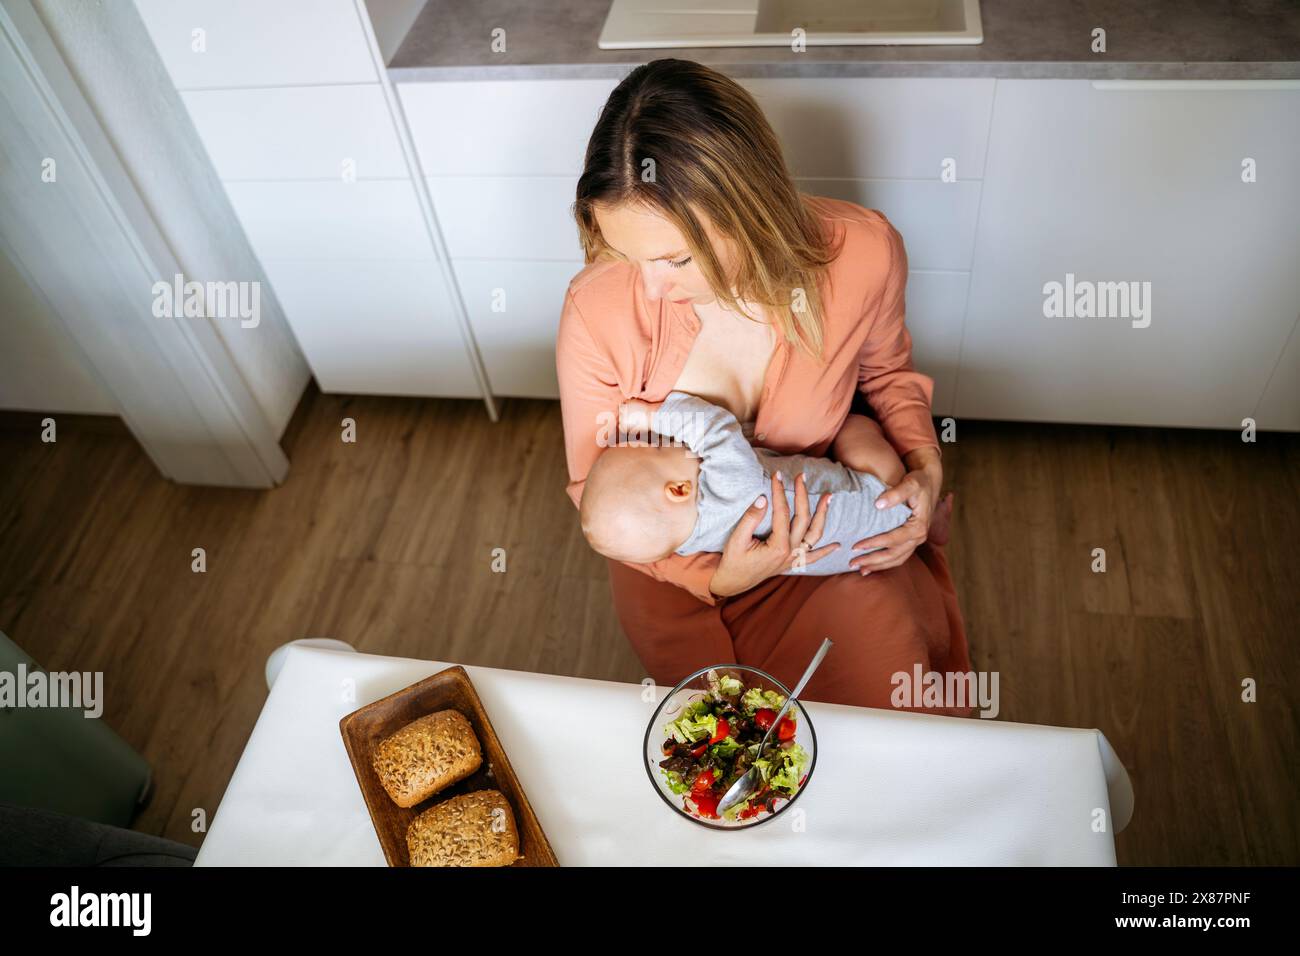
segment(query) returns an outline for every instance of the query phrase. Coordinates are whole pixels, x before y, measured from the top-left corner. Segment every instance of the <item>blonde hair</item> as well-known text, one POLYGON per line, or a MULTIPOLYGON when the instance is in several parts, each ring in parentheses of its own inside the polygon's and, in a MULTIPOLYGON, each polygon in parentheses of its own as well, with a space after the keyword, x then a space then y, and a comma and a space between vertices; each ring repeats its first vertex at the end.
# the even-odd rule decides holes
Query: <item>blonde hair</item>
POLYGON ((573 209, 587 263, 618 256, 602 239, 593 207, 630 203, 655 209, 680 229, 713 292, 724 306, 746 315, 738 299, 767 306, 784 337, 820 360, 823 346, 821 282, 838 253, 815 213, 796 189, 775 135, 754 98, 733 80, 696 62, 661 58, 634 69, 609 96, 589 140, 573 209), (718 232, 736 245, 739 264, 735 276, 725 276, 695 209, 707 216, 718 232))

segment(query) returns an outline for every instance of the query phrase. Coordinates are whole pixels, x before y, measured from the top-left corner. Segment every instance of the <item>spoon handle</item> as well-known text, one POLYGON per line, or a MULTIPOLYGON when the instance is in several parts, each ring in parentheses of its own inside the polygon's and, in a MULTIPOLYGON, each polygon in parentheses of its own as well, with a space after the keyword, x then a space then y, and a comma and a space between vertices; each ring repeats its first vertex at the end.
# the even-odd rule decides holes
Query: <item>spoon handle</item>
POLYGON ((828 652, 833 643, 828 637, 823 642, 795 687, 778 713, 777 718, 773 721, 774 725, 785 715, 811 678, 828 652))
POLYGON ((828 637, 823 642, 800 679, 778 712, 767 732, 760 743, 758 752, 761 757, 770 736, 777 728, 781 720, 791 707, 825 657, 833 643, 828 637))

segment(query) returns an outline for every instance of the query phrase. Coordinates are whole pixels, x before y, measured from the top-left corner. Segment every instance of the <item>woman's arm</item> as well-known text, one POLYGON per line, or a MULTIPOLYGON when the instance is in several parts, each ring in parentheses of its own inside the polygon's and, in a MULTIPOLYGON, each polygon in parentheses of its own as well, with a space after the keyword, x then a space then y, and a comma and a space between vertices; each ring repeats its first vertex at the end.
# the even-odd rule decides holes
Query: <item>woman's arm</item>
MULTIPOLYGON (((619 406, 627 397, 608 358, 597 345, 573 297, 570 292, 565 299, 558 332, 556 357, 569 482, 566 491, 576 506, 580 503, 586 477, 595 461, 609 443, 617 439, 619 406)), ((684 588, 704 603, 715 604, 717 600, 708 587, 721 557, 714 552, 688 556, 675 555, 649 564, 623 562, 649 576, 684 588)))
POLYGON ((913 369, 911 338, 905 324, 905 293, 908 274, 908 262, 902 237, 891 224, 884 222, 872 230, 875 242, 866 254, 886 263, 882 281, 876 283, 863 306, 863 321, 869 323, 869 332, 859 353, 858 388, 866 398, 877 422, 897 452, 904 460, 915 449, 928 447, 939 453, 939 445, 932 418, 933 379, 913 369))
POLYGON ((912 368, 912 340, 905 324, 905 291, 909 267, 902 237, 886 220, 873 233, 876 238, 872 259, 888 263, 882 281, 877 283, 864 304, 864 320, 871 324, 859 356, 858 384, 882 430, 902 459, 908 471, 902 480, 879 498, 878 508, 905 503, 913 510, 913 517, 899 529, 855 543, 854 549, 879 548, 851 563, 863 573, 901 565, 927 537, 929 522, 942 485, 941 452, 932 418, 933 380, 912 368))

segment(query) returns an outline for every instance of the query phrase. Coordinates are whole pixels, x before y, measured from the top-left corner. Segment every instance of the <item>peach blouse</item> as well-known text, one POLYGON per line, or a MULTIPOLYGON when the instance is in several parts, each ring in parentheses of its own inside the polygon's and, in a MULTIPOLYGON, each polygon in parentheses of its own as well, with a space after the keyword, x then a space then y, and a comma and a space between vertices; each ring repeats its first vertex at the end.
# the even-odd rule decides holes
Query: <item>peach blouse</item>
MULTIPOLYGON (((839 256, 830 264, 823 296, 824 365, 782 337, 767 370, 754 427, 754 442, 785 454, 824 455, 849 412, 855 388, 865 395, 876 420, 900 456, 922 447, 939 447, 931 415, 933 380, 913 369, 911 339, 905 324, 906 254, 902 237, 882 214, 843 200, 807 196, 829 229, 845 235, 839 256)), ((603 449, 597 439, 623 401, 635 398, 654 403, 663 401, 681 373, 701 324, 690 304, 646 298, 636 266, 616 260, 589 264, 569 283, 557 336, 557 366, 569 477, 568 494, 578 505, 587 473, 603 449)), ((688 556, 675 555, 649 564, 628 564, 651 577, 678 585, 710 605, 717 603, 708 587, 721 555, 705 553, 688 556)))

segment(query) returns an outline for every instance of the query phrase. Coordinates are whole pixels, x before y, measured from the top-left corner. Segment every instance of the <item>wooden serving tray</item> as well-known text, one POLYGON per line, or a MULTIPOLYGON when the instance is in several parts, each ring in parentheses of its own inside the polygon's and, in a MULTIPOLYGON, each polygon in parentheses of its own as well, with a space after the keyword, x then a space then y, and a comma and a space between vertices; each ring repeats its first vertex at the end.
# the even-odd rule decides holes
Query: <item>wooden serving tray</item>
POLYGON ((343 717, 339 723, 342 737, 388 864, 397 867, 410 866, 406 832, 412 820, 424 810, 453 796, 486 789, 498 789, 510 803, 520 838, 521 857, 513 866, 535 867, 560 866, 557 859, 514 772, 464 667, 453 666, 343 717), (465 715, 479 741, 484 761, 476 773, 410 808, 399 807, 387 793, 373 768, 372 755, 377 744, 406 724, 422 716, 444 709, 454 709, 465 715))

